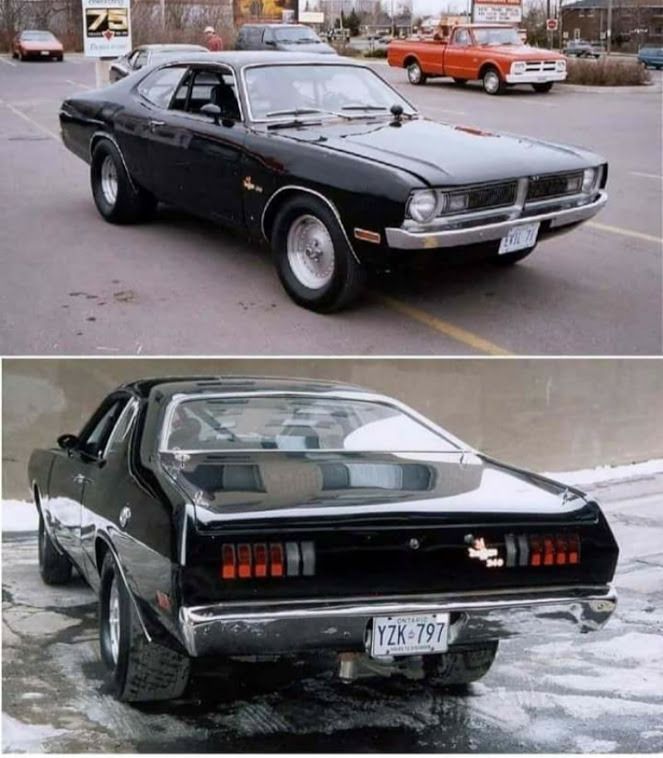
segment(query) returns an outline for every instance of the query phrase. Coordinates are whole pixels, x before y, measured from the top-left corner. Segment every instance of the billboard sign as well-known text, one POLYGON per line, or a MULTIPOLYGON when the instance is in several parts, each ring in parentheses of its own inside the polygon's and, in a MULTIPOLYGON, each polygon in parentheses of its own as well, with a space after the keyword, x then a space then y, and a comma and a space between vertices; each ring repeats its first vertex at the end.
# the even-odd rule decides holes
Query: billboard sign
POLYGON ((478 23, 502 23, 519 24, 522 20, 522 0, 476 0, 473 5, 473 22, 478 23))
POLYGON ((324 23, 324 13, 322 9, 320 0, 298 0, 298 19, 300 23, 307 23, 320 24, 324 23))
POLYGON ((127 53, 131 50, 130 7, 130 0, 82 0, 82 5, 84 29, 84 52, 86 56, 99 58, 106 57, 118 57, 127 53))

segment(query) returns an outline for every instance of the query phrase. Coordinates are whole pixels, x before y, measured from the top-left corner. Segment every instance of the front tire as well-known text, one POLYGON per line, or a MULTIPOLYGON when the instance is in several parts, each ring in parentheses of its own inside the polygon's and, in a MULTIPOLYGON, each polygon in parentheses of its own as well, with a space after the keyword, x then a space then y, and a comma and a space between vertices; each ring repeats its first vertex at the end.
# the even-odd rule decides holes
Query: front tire
POLYGON ((93 150, 90 173, 92 191, 96 207, 106 221, 117 224, 130 224, 145 220, 150 217, 156 208, 157 200, 152 194, 132 183, 130 179, 119 151, 108 139, 101 139, 93 150))
POLYGON ((347 307, 358 297, 363 287, 365 276, 365 270, 356 259, 336 218, 328 206, 315 197, 298 196, 286 201, 276 216, 271 236, 272 251, 280 280, 289 295, 298 305, 320 313, 330 313, 347 307))
POLYGON ((102 569, 99 596, 99 630, 102 659, 108 668, 112 692, 118 700, 126 702, 139 702, 174 699, 180 696, 187 686, 190 669, 190 660, 187 656, 154 641, 148 641, 143 632, 132 600, 112 555, 107 552, 102 569))
POLYGON ((501 95, 505 90, 505 84, 496 68, 490 67, 484 73, 482 79, 483 87, 485 92, 490 95, 501 95))
POLYGON ((59 585, 67 583, 70 579, 72 574, 72 566, 67 556, 58 551, 46 529, 43 517, 40 512, 39 520, 38 541, 38 548, 39 570, 43 581, 49 585, 59 585))
POLYGON ((438 655, 427 655, 423 657, 424 673, 426 680, 435 686, 445 687, 450 686, 466 685, 478 680, 487 674, 495 659, 498 647, 497 641, 475 646, 469 649, 458 651, 451 651, 438 655))
POLYGON ((553 82, 546 82, 544 83, 533 83, 532 86, 535 92, 540 93, 545 93, 550 92, 553 86, 553 82))
POLYGON ((407 74, 409 82, 415 86, 424 85, 428 79, 421 68, 420 64, 416 61, 412 61, 407 67, 407 74))

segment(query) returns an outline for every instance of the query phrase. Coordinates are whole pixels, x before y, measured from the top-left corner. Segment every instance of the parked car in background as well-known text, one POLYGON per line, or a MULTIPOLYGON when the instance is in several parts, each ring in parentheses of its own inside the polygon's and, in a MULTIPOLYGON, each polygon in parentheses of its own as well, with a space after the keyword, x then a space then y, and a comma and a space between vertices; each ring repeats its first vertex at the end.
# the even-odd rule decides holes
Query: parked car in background
POLYGON ((13 41, 11 50, 13 58, 17 58, 22 61, 32 58, 57 60, 62 61, 64 56, 63 45, 51 31, 41 30, 25 30, 16 35, 13 41))
POLYGON ((29 482, 39 516, 39 570, 46 584, 66 584, 75 567, 98 594, 100 650, 114 696, 128 702, 163 700, 181 696, 187 686, 192 659, 201 659, 208 668, 221 657, 281 655, 328 650, 339 653, 339 675, 348 682, 367 675, 407 675, 443 687, 474 682, 489 672, 502 638, 531 633, 549 640, 558 633, 598 631, 617 607, 612 583, 619 546, 596 500, 579 490, 489 458, 398 401, 361 388, 317 380, 209 376, 173 379, 146 379, 121 386, 101 403, 79 434, 62 434, 53 448, 33 451, 29 464, 29 482))
POLYGON ((334 48, 322 41, 318 35, 308 26, 301 24, 244 24, 239 31, 236 43, 236 50, 274 50, 290 52, 336 54, 334 48))
POLYGON ((452 27, 448 37, 437 36, 428 39, 410 38, 392 41, 388 46, 388 63, 392 66, 406 69, 409 82, 415 85, 424 85, 429 77, 452 77, 457 84, 463 85, 472 80, 480 80, 486 93, 496 95, 503 93, 507 87, 519 84, 529 84, 538 92, 549 92, 555 82, 564 81, 567 75, 565 58, 558 53, 525 45, 516 29, 509 25, 490 24, 472 24, 452 27))
POLYGON ((59 114, 63 141, 70 150, 91 165, 92 194, 100 215, 111 223, 131 223, 149 218, 159 200, 222 223, 271 246, 279 278, 291 298, 301 306, 323 313, 342 309, 360 295, 367 270, 408 264, 415 250, 439 250, 446 259, 475 260, 482 257, 500 265, 514 264, 533 252, 541 238, 569 230, 598 213, 606 202, 607 163, 601 156, 581 148, 427 120, 371 66, 338 56, 236 51, 206 54, 153 67, 105 89, 77 94, 64 100, 59 114))
POLYGON ((562 51, 564 55, 582 58, 594 58, 598 59, 603 53, 603 49, 587 41, 583 40, 571 40, 564 48, 562 51))
POLYGON ((663 47, 651 46, 643 46, 638 53, 638 60, 647 68, 663 69, 663 47))
POLYGON ((175 56, 188 53, 208 52, 206 47, 196 44, 172 44, 148 44, 137 47, 111 64, 109 72, 109 81, 113 83, 146 66, 164 61, 175 56))

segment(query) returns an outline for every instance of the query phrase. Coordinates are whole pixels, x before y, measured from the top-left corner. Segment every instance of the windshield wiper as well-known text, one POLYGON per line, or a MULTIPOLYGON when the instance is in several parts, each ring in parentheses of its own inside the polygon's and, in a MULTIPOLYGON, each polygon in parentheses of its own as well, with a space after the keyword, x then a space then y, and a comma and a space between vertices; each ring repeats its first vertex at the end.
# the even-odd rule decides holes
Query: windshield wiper
MULTIPOLYGON (((382 112, 389 111, 392 109, 386 106, 370 105, 354 105, 350 106, 343 106, 341 110, 345 111, 349 110, 354 111, 365 111, 382 112)), ((417 113, 409 112, 403 112, 402 115, 410 119, 414 118, 417 113)))
POLYGON ((326 113, 320 109, 298 108, 290 109, 267 112, 265 115, 266 118, 278 116, 285 116, 289 115, 296 116, 310 114, 326 113))
MULTIPOLYGON (((274 111, 264 114, 266 118, 277 116, 282 116, 291 115, 296 117, 300 115, 315 114, 329 115, 340 118, 347 119, 353 118, 346 114, 333 111, 329 111, 321 109, 293 109, 291 110, 274 111)), ((268 125, 268 129, 286 126, 293 126, 317 123, 322 123, 319 121, 302 121, 296 118, 292 121, 286 122, 276 122, 268 125)))
POLYGON ((267 124, 267 129, 271 130, 304 126, 319 125, 323 122, 319 120, 309 120, 293 119, 289 121, 280 121, 267 124))

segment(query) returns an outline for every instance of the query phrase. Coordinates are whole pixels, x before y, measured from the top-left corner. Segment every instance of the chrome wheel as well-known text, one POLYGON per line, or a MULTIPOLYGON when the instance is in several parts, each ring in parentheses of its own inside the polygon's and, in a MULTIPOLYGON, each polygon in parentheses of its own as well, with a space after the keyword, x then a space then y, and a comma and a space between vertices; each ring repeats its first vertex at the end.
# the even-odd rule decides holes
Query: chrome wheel
POLYGON ((116 202, 118 190, 118 179, 116 166, 112 157, 108 154, 103 160, 100 173, 101 187, 104 198, 109 205, 113 206, 116 202))
POLYGON ((108 626, 110 649, 113 663, 117 664, 119 654, 120 634, 120 600, 117 582, 117 578, 113 577, 109 594, 108 605, 108 626))
POLYGON ((498 74, 494 70, 490 70, 484 75, 483 80, 484 88, 487 93, 491 94, 495 94, 499 90, 500 86, 500 80, 498 74))
POLYGON ((326 286, 332 280, 335 264, 335 253, 332 239, 325 225, 317 217, 310 215, 304 215, 295 219, 289 229, 287 237, 287 253, 288 261, 291 271, 301 284, 310 289, 320 289, 326 286))
POLYGON ((422 76, 422 71, 420 67, 417 63, 412 63, 408 68, 408 75, 409 81, 413 84, 420 84, 422 76))

